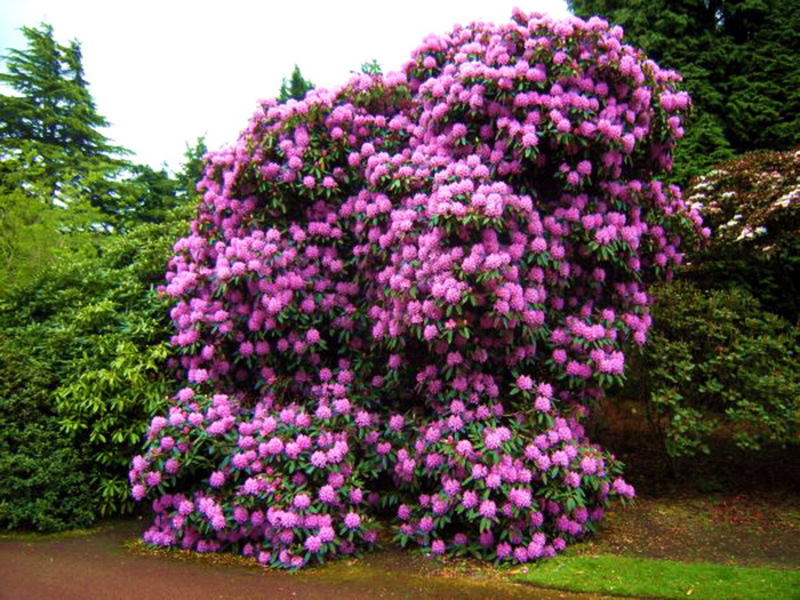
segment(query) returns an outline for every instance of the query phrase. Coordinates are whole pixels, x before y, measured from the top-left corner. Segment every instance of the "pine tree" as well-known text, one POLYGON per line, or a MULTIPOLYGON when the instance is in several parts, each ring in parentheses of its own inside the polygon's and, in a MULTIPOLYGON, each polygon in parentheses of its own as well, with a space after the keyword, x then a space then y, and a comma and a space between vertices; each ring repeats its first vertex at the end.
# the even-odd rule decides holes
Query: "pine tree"
POLYGON ((64 46, 56 41, 52 27, 44 23, 37 28, 22 28, 27 44, 24 50, 10 49, 5 57, 5 72, 0 74, 0 82, 10 93, 0 95, 0 270, 0 284, 7 285, 24 280, 58 256, 96 253, 102 245, 98 237, 125 233, 144 222, 151 223, 168 219, 171 210, 180 203, 179 183, 165 171, 134 164, 125 157, 128 151, 112 144, 102 131, 109 123, 97 110, 86 79, 80 45, 76 40, 64 46))
POLYGON ((85 75, 80 44, 75 40, 64 46, 56 41, 51 25, 42 24, 37 28, 24 27, 22 31, 28 43, 25 50, 11 49, 5 58, 7 72, 0 75, 0 82, 13 93, 0 96, 0 190, 22 190, 33 203, 33 195, 45 205, 60 210, 63 231, 124 232, 141 222, 160 221, 177 202, 178 185, 166 172, 135 164, 124 157, 130 152, 112 144, 101 130, 109 125, 107 119, 98 113, 85 75))
POLYGON ((291 98, 297 100, 301 100, 305 97, 306 93, 315 87, 313 83, 305 79, 302 75, 298 66, 295 65, 289 82, 284 78, 279 92, 278 101, 284 102, 291 98))
POLYGON ((111 181, 128 163, 121 157, 129 152, 111 144, 100 130, 109 124, 97 111, 84 74, 80 44, 75 40, 64 46, 55 40, 52 27, 44 23, 38 28, 21 28, 29 46, 25 50, 11 49, 5 59, 6 73, 0 74, 0 82, 14 93, 0 97, 0 160, 15 163, 15 177, 0 182, 4 187, 45 188, 50 204, 64 208, 71 204, 76 210, 81 201, 87 202, 96 209, 108 213, 121 193, 111 181), (37 179, 34 187, 31 175, 37 179))
POLYGON ((186 145, 186 149, 184 153, 184 160, 181 171, 177 173, 175 177, 177 182, 180 197, 188 199, 196 199, 199 195, 196 189, 197 182, 201 179, 205 165, 204 157, 208 150, 204 135, 197 138, 193 146, 186 145))
POLYGON ((74 40, 66 46, 56 43, 51 25, 42 24, 39 29, 26 27, 21 29, 28 42, 27 50, 11 49, 5 58, 7 73, 0 73, 0 82, 16 92, 16 96, 2 96, 0 104, 0 140, 5 147, 14 141, 27 141, 57 147, 68 155, 107 156, 128 153, 124 149, 111 145, 100 130, 110 123, 97 112, 85 78, 80 44, 74 40))

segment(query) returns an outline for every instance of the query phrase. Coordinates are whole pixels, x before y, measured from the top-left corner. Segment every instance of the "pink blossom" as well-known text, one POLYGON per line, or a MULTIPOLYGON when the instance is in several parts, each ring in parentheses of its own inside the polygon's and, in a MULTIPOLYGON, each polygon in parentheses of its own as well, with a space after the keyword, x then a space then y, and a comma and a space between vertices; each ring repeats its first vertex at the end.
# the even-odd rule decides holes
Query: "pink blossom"
POLYGON ((480 505, 479 509, 479 513, 482 518, 490 519, 494 519, 496 512, 496 506, 494 502, 490 500, 484 500, 480 505))

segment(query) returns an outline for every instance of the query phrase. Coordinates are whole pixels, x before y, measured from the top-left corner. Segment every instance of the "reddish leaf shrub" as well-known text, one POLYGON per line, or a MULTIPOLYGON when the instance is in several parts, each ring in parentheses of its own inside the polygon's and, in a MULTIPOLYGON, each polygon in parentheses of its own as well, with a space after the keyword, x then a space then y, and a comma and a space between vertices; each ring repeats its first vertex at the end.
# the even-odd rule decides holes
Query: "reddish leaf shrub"
POLYGON ((645 342, 649 325, 647 281, 664 276, 681 261, 680 240, 697 233, 700 217, 688 211, 677 188, 662 185, 655 177, 668 167, 689 97, 675 88, 679 79, 621 42, 622 31, 598 19, 562 22, 520 13, 507 25, 474 24, 425 41, 400 73, 355 76, 338 91, 314 90, 301 102, 264 101, 235 146, 210 155, 199 188, 205 195, 189 236, 177 242, 165 291, 174 298, 175 343, 188 383, 177 395, 168 415, 152 420, 145 454, 134 459, 131 475, 134 497, 154 496, 155 523, 145 536, 149 542, 206 551, 230 548, 272 564, 295 567, 374 544, 381 510, 395 517, 397 541, 418 543, 435 553, 463 553, 522 562, 553 554, 593 530, 611 498, 633 496, 614 458, 586 438, 582 424, 604 387, 624 375, 623 341, 645 342))
POLYGON ((765 310, 778 314, 796 324, 800 315, 799 288, 797 283, 800 279, 800 150, 786 152, 763 151, 749 153, 720 164, 706 175, 693 181, 686 194, 688 203, 699 212, 712 233, 710 243, 696 256, 686 274, 692 280, 717 289, 743 288, 758 299, 765 310))

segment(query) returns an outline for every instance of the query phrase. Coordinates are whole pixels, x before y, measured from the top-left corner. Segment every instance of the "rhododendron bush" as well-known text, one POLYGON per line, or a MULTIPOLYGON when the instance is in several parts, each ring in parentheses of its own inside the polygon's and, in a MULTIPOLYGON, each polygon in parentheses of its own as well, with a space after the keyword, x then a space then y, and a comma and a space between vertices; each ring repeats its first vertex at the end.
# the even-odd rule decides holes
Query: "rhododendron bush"
POLYGON ((609 500, 634 495, 614 457, 588 440, 582 426, 603 388, 624 376, 624 341, 645 342, 649 323, 647 281, 668 275, 681 260, 680 239, 697 235, 700 219, 686 208, 677 188, 663 185, 655 178, 668 167, 689 97, 677 89, 679 78, 621 42, 622 31, 598 19, 559 22, 518 12, 507 25, 473 24, 425 41, 400 73, 355 75, 338 91, 314 90, 302 101, 263 101, 235 147, 210 154, 199 188, 205 195, 189 236, 176 243, 164 291, 174 298, 175 345, 186 380, 168 413, 151 421, 145 454, 135 457, 130 475, 135 498, 152 497, 156 521, 144 536, 148 542, 206 551, 231 549, 269 563, 293 568, 375 544, 381 523, 393 519, 396 541, 421 545, 434 554, 452 553, 523 562, 551 555, 594 530, 609 500))

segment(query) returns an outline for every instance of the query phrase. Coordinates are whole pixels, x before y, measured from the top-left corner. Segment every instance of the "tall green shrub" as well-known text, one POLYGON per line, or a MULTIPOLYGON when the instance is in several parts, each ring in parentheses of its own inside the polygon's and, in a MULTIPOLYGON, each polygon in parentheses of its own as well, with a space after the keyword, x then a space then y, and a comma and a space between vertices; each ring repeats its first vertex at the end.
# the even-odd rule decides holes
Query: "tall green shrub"
POLYGON ((628 392, 637 396, 646 407, 649 422, 663 444, 664 454, 673 468, 678 468, 682 459, 710 451, 709 439, 716 434, 731 436, 739 447, 756 451, 766 444, 784 445, 797 442, 800 431, 800 364, 797 359, 800 348, 800 331, 785 320, 761 309, 757 300, 741 289, 704 291, 688 282, 673 282, 655 288, 656 301, 649 345, 633 355, 628 392))
MULTIPOLYGON (((50 393, 57 385, 57 376, 48 363, 53 360, 33 345, 25 345, 6 329, 0 335, 0 417, 3 423, 0 435, 0 528, 30 528, 42 531, 55 531, 89 525, 94 519, 93 501, 88 481, 89 465, 74 441, 60 432, 58 419, 49 401, 50 393)), ((32 326, 29 331, 35 335, 41 332, 32 326)))
MULTIPOLYGON (((41 478, 42 498, 65 483, 61 480, 44 475, 51 470, 49 455, 41 453, 56 440, 75 455, 74 460, 61 458, 89 482, 90 506, 77 512, 105 515, 128 511, 132 507, 127 490, 126 459, 137 446, 151 415, 162 406, 171 385, 166 365, 169 334, 167 307, 154 293, 175 236, 183 230, 180 217, 173 213, 172 223, 141 225, 127 235, 112 236, 104 241, 95 257, 64 257, 0 296, 0 362, 4 369, 0 409, 10 422, 0 462, 10 468, 23 456, 34 457, 28 468, 33 478, 41 478), (27 406, 24 416, 18 412, 22 405, 27 406)), ((0 524, 52 528, 40 519, 24 519, 0 513, 0 524)), ((19 490, 0 490, 0 497, 19 497, 19 490)), ((63 519, 64 527, 83 524, 85 517, 76 520, 63 519)), ((38 514, 48 510, 26 507, 38 514)))

